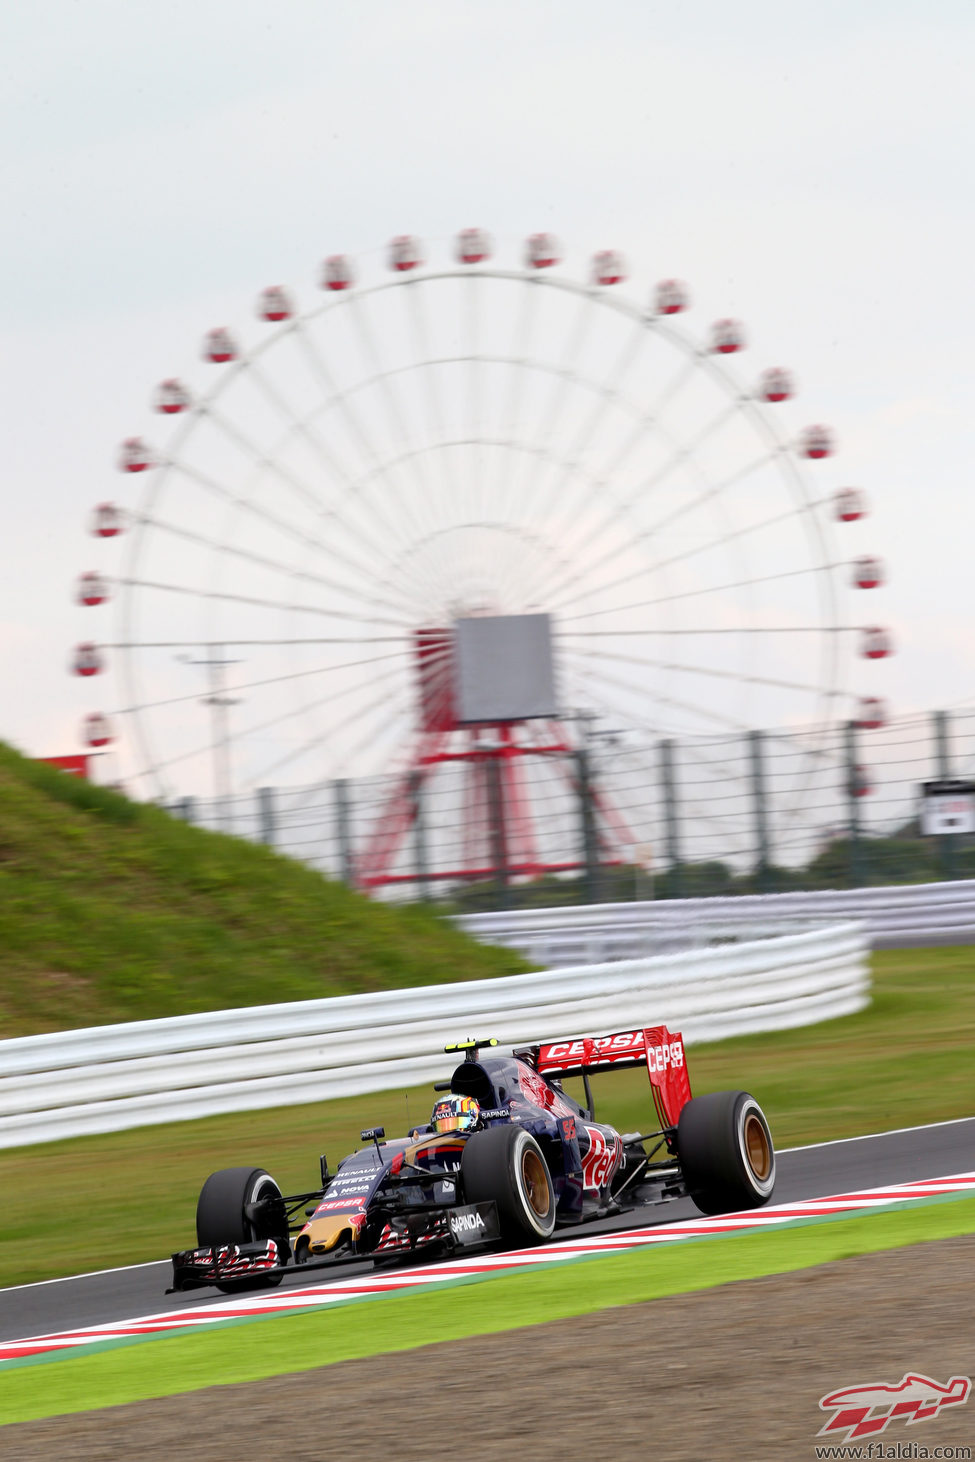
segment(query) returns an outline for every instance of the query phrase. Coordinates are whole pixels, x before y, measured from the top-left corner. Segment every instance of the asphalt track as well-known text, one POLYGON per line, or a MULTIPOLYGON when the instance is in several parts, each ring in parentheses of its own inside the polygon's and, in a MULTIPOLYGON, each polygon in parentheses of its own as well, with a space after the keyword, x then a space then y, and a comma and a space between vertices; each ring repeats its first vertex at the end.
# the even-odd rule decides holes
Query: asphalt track
MULTIPOLYGON (((975 1171, 975 1117, 952 1122, 795 1149, 779 1154, 774 1202, 788 1203, 889 1184, 975 1171)), ((153 1263, 0 1290, 0 1340, 15 1339, 153 1314, 175 1307, 190 1307, 196 1302, 211 1305, 222 1297, 211 1288, 174 1296, 164 1293, 172 1275, 168 1259, 153 1263)), ((691 1200, 683 1199, 661 1205, 638 1208, 609 1219, 558 1231, 558 1237, 566 1239, 588 1233, 686 1221, 701 1215, 691 1200)), ((283 1287, 328 1282, 328 1270, 321 1268, 287 1274, 283 1287)), ((372 1271, 370 1262, 335 1269, 336 1280, 372 1271)))

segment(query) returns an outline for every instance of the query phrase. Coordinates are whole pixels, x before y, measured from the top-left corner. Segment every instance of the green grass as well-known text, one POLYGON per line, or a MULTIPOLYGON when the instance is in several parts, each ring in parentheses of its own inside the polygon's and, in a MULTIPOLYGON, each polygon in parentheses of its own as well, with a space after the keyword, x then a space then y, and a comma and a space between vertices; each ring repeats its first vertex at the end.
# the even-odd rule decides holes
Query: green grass
MULTIPOLYGON (((382 1124, 392 1136, 427 1114, 434 1095, 429 1087, 255 1113, 235 1114, 0 1152, 0 1181, 5 1197, 0 1213, 0 1284, 23 1282, 157 1258, 194 1243, 194 1206, 204 1179, 216 1168, 250 1162, 269 1168, 286 1191, 305 1191, 317 1183, 319 1153, 326 1152, 333 1164, 356 1144, 361 1127, 382 1124), (57 1209, 59 1223, 50 1231, 51 1206, 57 1209)), ((766 1109, 779 1147, 973 1115, 972 1052, 975 1041, 975 988, 969 950, 933 949, 874 955, 875 1000, 866 1012, 797 1031, 739 1039, 693 1048, 689 1065, 695 1092, 740 1087, 753 1091, 766 1109)), ((604 1075, 596 1085, 598 1114, 625 1130, 647 1130, 652 1111, 645 1075, 635 1072, 604 1075)))
POLYGON ((254 1321, 234 1322, 204 1333, 147 1340, 0 1372, 0 1422, 22 1421, 293 1372, 355 1358, 412 1349, 420 1345, 498 1332, 760 1276, 783 1273, 861 1254, 970 1233, 975 1225, 975 1199, 938 1201, 854 1218, 821 1220, 790 1230, 714 1238, 560 1265, 498 1278, 461 1281, 470 1290, 461 1302, 451 1288, 389 1296, 328 1309, 254 1321))
POLYGON ((23 757, 0 743, 0 1037, 223 1008, 494 976, 529 968, 515 952, 479 945, 420 906, 395 908, 377 904, 266 848, 188 826, 167 814, 23 757))

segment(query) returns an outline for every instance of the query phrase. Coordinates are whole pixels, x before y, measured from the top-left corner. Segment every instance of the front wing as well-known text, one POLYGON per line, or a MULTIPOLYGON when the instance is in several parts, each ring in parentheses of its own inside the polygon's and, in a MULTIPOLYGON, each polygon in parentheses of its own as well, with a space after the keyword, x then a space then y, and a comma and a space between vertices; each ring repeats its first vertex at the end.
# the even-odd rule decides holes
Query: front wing
MULTIPOLYGON (((501 1237, 496 1205, 492 1200, 475 1204, 427 1207, 420 1211, 389 1218, 376 1242, 370 1247, 319 1260, 311 1259, 299 1267, 301 1272, 388 1256, 421 1254, 425 1248, 445 1246, 453 1251, 492 1243, 501 1237)), ((289 1264, 290 1254, 284 1253, 278 1241, 271 1239, 250 1243, 184 1250, 172 1254, 173 1282, 169 1293, 240 1282, 242 1288, 253 1286, 262 1279, 275 1278, 296 1267, 289 1264)))

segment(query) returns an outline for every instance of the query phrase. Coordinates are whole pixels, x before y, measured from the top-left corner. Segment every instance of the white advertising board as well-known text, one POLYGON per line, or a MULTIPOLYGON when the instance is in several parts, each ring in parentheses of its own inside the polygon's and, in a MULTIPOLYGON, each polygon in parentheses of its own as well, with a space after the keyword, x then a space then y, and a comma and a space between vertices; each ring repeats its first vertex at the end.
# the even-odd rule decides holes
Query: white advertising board
POLYGON ((975 832, 975 783, 956 779, 943 779, 922 783, 922 797, 920 821, 922 836, 939 836, 955 834, 967 834, 975 832))

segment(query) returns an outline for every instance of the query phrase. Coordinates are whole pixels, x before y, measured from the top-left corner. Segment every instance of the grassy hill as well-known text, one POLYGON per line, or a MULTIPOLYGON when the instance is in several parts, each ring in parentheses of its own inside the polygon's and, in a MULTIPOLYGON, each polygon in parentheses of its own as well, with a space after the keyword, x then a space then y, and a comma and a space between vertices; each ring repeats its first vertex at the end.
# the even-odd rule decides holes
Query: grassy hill
POLYGON ((527 967, 517 954, 477 944, 420 907, 395 908, 379 905, 264 847, 193 828, 162 812, 20 756, 0 743, 0 1037, 181 1013, 514 973, 527 967))

